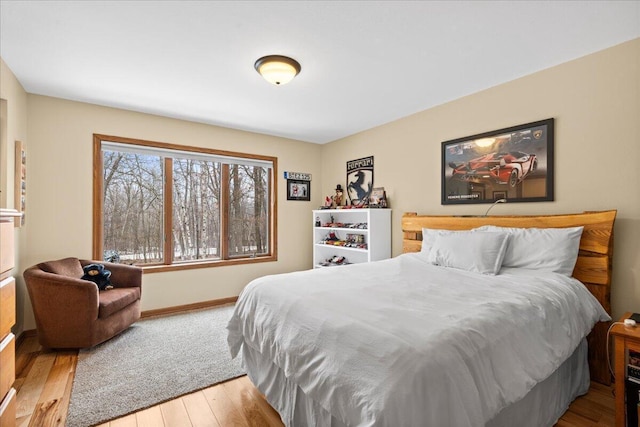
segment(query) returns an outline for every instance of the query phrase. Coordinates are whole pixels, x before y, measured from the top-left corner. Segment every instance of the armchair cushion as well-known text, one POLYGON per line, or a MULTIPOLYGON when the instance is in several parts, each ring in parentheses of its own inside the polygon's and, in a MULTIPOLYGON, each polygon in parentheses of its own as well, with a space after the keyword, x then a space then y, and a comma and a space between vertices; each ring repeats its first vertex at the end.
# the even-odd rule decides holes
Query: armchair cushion
POLYGON ((99 292, 99 305, 98 318, 106 318, 140 299, 140 288, 136 287, 130 288, 112 288, 114 289, 99 292))
POLYGON ((39 264, 39 266, 43 271, 55 274, 67 276, 67 277, 80 278, 83 276, 84 272, 81 264, 79 259, 71 257, 58 260, 44 262, 39 264))

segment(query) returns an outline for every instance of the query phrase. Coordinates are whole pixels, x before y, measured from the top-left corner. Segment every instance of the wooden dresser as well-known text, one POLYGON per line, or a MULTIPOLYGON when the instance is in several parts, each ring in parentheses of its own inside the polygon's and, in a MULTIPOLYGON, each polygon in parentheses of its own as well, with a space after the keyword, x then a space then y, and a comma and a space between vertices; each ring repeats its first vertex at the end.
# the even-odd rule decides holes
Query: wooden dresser
POLYGON ((13 386, 15 378, 15 337, 10 328, 15 324, 16 316, 16 295, 15 280, 10 274, 15 264, 14 247, 14 219, 19 217, 19 213, 13 210, 0 209, 0 427, 14 427, 16 422, 16 392, 13 386))

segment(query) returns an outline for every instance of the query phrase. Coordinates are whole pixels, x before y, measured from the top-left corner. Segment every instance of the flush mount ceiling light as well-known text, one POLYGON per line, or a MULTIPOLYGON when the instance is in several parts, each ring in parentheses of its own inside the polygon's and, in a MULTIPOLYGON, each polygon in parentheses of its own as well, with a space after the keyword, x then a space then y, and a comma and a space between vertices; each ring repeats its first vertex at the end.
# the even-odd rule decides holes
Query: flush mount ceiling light
POLYGON ((284 85, 290 81, 300 72, 301 68, 300 64, 295 60, 286 56, 274 55, 268 55, 257 60, 254 65, 257 72, 262 75, 263 78, 274 85, 284 85))

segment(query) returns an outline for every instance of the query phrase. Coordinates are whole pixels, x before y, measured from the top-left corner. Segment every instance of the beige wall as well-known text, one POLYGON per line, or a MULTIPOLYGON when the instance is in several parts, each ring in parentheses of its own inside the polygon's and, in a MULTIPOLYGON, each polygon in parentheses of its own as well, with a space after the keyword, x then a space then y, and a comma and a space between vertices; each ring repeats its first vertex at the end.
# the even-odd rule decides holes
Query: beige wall
POLYGON ((345 186, 346 161, 372 155, 375 161, 374 184, 385 187, 393 212, 393 255, 402 251, 401 217, 403 212, 414 211, 423 214, 454 215, 483 215, 488 205, 457 206, 440 204, 441 142, 493 130, 553 117, 555 121, 555 202, 519 203, 496 206, 492 214, 536 214, 580 212, 587 210, 618 209, 618 216, 616 220, 612 296, 614 317, 626 311, 640 312, 640 162, 640 38, 608 49, 448 103, 323 146, 322 194, 332 194, 337 182, 345 186))
MULTIPOLYGON (((238 295, 242 288, 251 280, 262 275, 311 268, 311 208, 319 202, 286 201, 284 171, 310 172, 317 181, 312 181, 312 195, 319 192, 313 187, 319 184, 321 146, 307 143, 161 117, 30 94, 28 98, 29 135, 28 182, 28 206, 26 231, 26 249, 20 253, 22 267, 44 261, 68 256, 91 257, 92 229, 92 134, 96 133, 273 156, 278 157, 278 262, 148 274, 143 275, 142 311, 193 303, 238 295)), ((24 305, 24 329, 31 329, 35 327, 29 302, 24 305)))
MULTIPOLYGON (((14 208, 14 183, 15 141, 22 141, 28 149, 27 126, 27 101, 28 95, 4 61, 0 57, 0 97, 3 101, 6 117, 3 117, 0 132, 1 136, 0 141, 0 208, 14 208)), ((18 306, 16 328, 17 332, 22 331, 22 308, 25 304, 26 293, 20 277, 17 277, 17 290, 16 301, 18 306)), ((18 275, 22 270, 20 254, 24 245, 24 228, 15 228, 15 237, 16 265, 11 274, 18 275)))

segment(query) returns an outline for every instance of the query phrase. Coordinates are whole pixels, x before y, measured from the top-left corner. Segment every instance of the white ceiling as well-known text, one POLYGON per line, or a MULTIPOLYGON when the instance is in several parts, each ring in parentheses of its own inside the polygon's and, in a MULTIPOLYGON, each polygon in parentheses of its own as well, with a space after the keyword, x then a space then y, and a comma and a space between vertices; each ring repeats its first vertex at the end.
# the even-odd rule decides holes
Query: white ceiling
POLYGON ((27 92, 144 112, 317 143, 329 142, 640 36, 640 1, 208 1, 0 1, 0 54, 27 92), (252 66, 259 57, 271 54, 282 54, 293 57, 302 64, 302 72, 287 86, 271 86, 258 75, 252 66))

